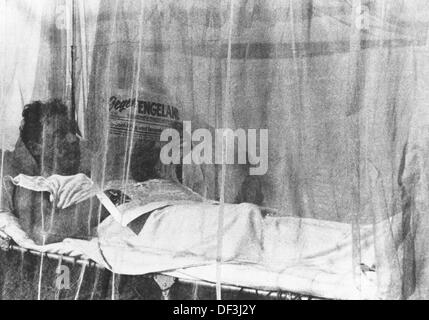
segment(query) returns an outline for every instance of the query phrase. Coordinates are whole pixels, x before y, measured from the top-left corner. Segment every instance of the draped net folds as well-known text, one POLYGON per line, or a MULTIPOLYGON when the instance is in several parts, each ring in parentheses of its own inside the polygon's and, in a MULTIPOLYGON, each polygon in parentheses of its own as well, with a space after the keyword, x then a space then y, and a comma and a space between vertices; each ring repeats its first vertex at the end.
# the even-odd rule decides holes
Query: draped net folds
POLYGON ((141 151, 140 163, 152 163, 162 147, 158 134, 167 127, 182 128, 184 121, 191 121, 193 131, 202 127, 214 133, 217 128, 268 130, 268 171, 261 176, 250 176, 248 164, 185 164, 179 169, 163 168, 184 184, 205 197, 230 203, 246 202, 249 198, 275 216, 289 216, 346 223, 352 227, 350 267, 358 287, 362 250, 372 243, 374 251, 379 296, 395 299, 429 298, 429 254, 426 249, 429 244, 429 56, 428 48, 429 4, 426 0, 204 0, 175 1, 171 0, 37 0, 0 0, 0 132, 2 157, 7 150, 13 150, 18 137, 23 105, 36 100, 61 99, 75 115, 84 144, 88 145, 91 178, 100 186, 113 179, 126 181, 133 169, 132 158, 141 151), (136 117, 136 109, 146 101, 162 105, 170 111, 154 122, 136 117))

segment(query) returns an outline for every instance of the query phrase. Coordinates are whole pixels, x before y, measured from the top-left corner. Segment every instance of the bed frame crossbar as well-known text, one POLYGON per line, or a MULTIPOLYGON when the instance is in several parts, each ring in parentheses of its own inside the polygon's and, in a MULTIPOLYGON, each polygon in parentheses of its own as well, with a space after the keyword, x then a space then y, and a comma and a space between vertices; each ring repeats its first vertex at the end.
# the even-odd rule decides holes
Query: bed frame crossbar
MULTIPOLYGON (((74 265, 79 265, 90 268, 97 268, 103 270, 107 270, 104 266, 89 259, 84 259, 80 257, 74 257, 52 253, 42 252, 35 250, 23 248, 13 243, 12 239, 5 239, 0 237, 0 250, 7 252, 10 251, 20 252, 22 254, 30 254, 41 257, 53 259, 64 262, 70 263, 74 265)), ((222 289, 233 292, 250 294, 259 297, 272 298, 280 300, 322 300, 325 298, 320 298, 305 294, 296 293, 280 290, 269 290, 244 287, 226 284, 222 284, 222 289)), ((141 275, 145 277, 150 277, 157 283, 162 293, 162 297, 165 301, 170 299, 170 291, 173 286, 178 283, 183 284, 190 284, 208 288, 215 288, 217 284, 202 280, 182 278, 162 273, 155 274, 141 275)))

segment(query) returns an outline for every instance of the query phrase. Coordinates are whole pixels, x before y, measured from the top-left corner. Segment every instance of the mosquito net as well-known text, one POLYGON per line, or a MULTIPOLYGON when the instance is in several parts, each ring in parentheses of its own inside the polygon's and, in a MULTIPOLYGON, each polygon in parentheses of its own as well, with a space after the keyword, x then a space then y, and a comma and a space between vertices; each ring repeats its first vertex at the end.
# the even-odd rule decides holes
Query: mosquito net
MULTIPOLYGON (((363 251, 370 244, 374 251, 379 296, 397 299, 428 298, 428 220, 429 98, 428 29, 429 6, 427 1, 335 0, 200 0, 178 1, 58 0, 52 1, 0 0, 0 60, 2 73, 0 90, 2 178, 8 174, 3 164, 7 154, 16 150, 24 105, 34 101, 60 100, 77 121, 79 134, 88 151, 80 156, 87 161, 87 172, 95 183, 101 186, 112 180, 126 182, 137 175, 147 179, 161 149, 160 132, 167 128, 179 128, 184 151, 187 141, 196 149, 197 141, 190 142, 190 137, 198 128, 214 135, 217 128, 227 128, 246 132, 248 148, 240 163, 239 146, 235 151, 235 163, 185 161, 183 152, 181 166, 162 168, 202 196, 225 203, 252 202, 264 208, 274 217, 295 217, 340 223, 351 228, 349 264, 356 286, 360 287, 363 251), (256 132, 256 147, 251 149, 250 132, 256 132), (136 169, 132 162, 136 157, 142 166, 136 169), (251 174, 249 170, 259 166, 259 174, 251 174), (264 146, 264 131, 268 137, 264 146)), ((298 227, 294 244, 298 251, 303 242, 298 227)), ((9 264, 2 258, 1 265, 9 264)))

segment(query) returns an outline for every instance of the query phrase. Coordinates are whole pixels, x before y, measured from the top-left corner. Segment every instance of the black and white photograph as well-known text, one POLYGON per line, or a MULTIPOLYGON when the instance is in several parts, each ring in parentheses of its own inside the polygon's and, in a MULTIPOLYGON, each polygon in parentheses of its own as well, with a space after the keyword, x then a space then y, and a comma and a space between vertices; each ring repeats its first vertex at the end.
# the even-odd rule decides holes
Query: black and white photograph
POLYGON ((0 0, 0 300, 160 300, 169 319, 177 317, 219 319, 226 317, 250 319, 262 314, 262 303, 283 303, 292 300, 429 300, 429 0, 0 0))

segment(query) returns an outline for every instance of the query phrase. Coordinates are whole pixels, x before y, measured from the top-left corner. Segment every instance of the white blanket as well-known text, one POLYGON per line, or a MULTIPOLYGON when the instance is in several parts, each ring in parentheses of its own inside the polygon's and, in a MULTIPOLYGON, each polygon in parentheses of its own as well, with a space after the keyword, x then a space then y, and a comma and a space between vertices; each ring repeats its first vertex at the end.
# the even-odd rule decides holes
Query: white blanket
MULTIPOLYGON (((129 274, 139 274, 157 272, 198 265, 207 265, 216 261, 218 254, 218 238, 219 206, 210 204, 190 204, 186 205, 173 205, 153 212, 148 219, 139 235, 135 234, 126 227, 123 227, 113 219, 109 218, 102 223, 98 230, 99 235, 98 244, 103 260, 97 259, 97 261, 104 264, 115 272, 129 274)), ((223 235, 221 255, 222 262, 251 263, 262 263, 263 220, 257 206, 246 204, 240 205, 224 205, 223 235)))
MULTIPOLYGON (((223 241, 218 242, 219 205, 202 201, 198 198, 193 201, 185 203, 189 196, 187 191, 161 181, 153 181, 146 185, 136 185, 132 188, 127 187, 127 193, 136 198, 141 195, 141 215, 148 214, 148 207, 156 210, 151 213, 140 233, 136 234, 109 216, 98 228, 98 238, 91 241, 67 239, 62 244, 39 247, 40 251, 76 254, 81 253, 116 273, 133 275, 172 271, 209 281, 216 281, 213 269, 219 253, 224 270, 221 281, 237 285, 270 289, 280 289, 306 293, 329 298, 373 298, 382 296, 384 283, 378 283, 379 289, 377 293, 374 275, 362 273, 360 288, 353 279, 352 264, 352 232, 350 224, 289 217, 262 219, 259 208, 251 204, 225 205, 223 216, 223 241), (163 205, 152 207, 155 202, 167 198, 162 192, 167 186, 174 197, 168 200, 167 207, 163 205), (148 203, 148 199, 155 201, 148 203)), ((361 227, 361 263, 369 267, 376 264, 374 251, 373 226, 361 227)), ((387 234, 392 228, 391 224, 381 223, 378 229, 387 234)), ((130 207, 135 213, 140 209, 135 203, 124 207, 130 207)))
MULTIPOLYGON (((222 264, 220 282, 225 284, 276 291, 281 290, 333 299, 377 299, 382 297, 377 289, 376 272, 361 272, 359 285, 353 278, 351 228, 350 224, 289 217, 276 218, 269 217, 264 220, 262 225, 263 243, 262 259, 252 253, 252 249, 248 244, 244 246, 236 244, 239 237, 229 236, 224 239, 229 245, 225 247, 224 256, 229 258, 222 264), (253 257, 253 263, 249 263, 253 257), (251 256, 245 253, 250 252, 251 256)), ((69 246, 79 247, 88 256, 117 273, 138 274, 162 272, 175 277, 212 282, 217 282, 215 239, 210 241, 211 245, 206 247, 196 239, 204 235, 198 234, 194 237, 190 235, 180 236, 181 230, 196 227, 207 212, 202 214, 200 205, 193 207, 172 207, 168 210, 162 210, 149 219, 140 236, 125 230, 112 220, 102 225, 101 238, 90 243, 73 240, 66 241, 69 246), (193 253, 183 249, 190 243, 194 244, 193 253), (150 245, 143 246, 143 239, 147 240, 150 245), (174 244, 173 238, 181 240, 174 244)), ((372 235, 369 227, 361 229, 362 241, 362 263, 372 267, 375 261, 373 248, 370 244, 372 235)), ((237 216, 236 225, 229 230, 246 233, 249 216, 241 213, 237 216)), ((234 214, 239 208, 245 212, 254 207, 243 204, 239 206, 231 205, 227 212, 234 214)), ((250 234, 245 238, 243 233, 243 242, 252 241, 250 234)))
MULTIPOLYGON (((222 265, 220 281, 225 284, 268 290, 281 290, 327 298, 340 299, 374 299, 383 297, 377 287, 375 272, 362 272, 360 287, 354 282, 352 270, 351 229, 350 224, 288 217, 278 218, 267 218, 261 222, 252 205, 236 205, 232 205, 224 212, 235 217, 225 224, 231 233, 225 232, 223 257, 226 259, 222 265), (255 251, 250 238, 263 239, 261 252, 257 244, 255 251), (257 233, 252 236, 246 232, 249 228, 257 233), (253 223, 257 227, 248 227, 253 223), (242 232, 242 241, 238 241, 242 232)), ((133 275, 162 272, 176 277, 216 282, 216 240, 212 238, 209 242, 197 241, 198 237, 206 238, 201 224, 217 222, 217 214, 209 209, 204 214, 199 204, 192 208, 177 206, 162 209, 154 213, 138 236, 112 219, 106 220, 100 227, 100 238, 90 241, 67 239, 62 243, 45 249, 50 252, 81 254, 97 262, 116 273, 133 275), (181 235, 186 228, 201 229, 196 235, 181 235), (192 243, 196 246, 187 246, 192 243), (211 217, 206 215, 215 214, 211 217)), ((363 263, 370 266, 374 263, 373 248, 370 244, 371 234, 368 227, 361 230, 363 242, 369 244, 362 248, 363 263)), ((211 237, 215 237, 216 225, 212 225, 211 232, 211 237)))

